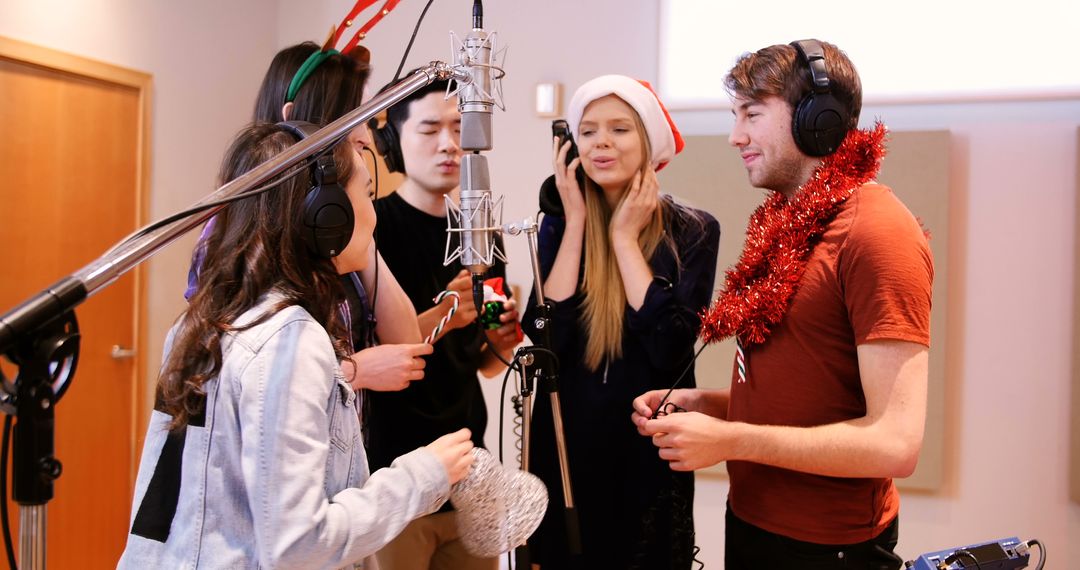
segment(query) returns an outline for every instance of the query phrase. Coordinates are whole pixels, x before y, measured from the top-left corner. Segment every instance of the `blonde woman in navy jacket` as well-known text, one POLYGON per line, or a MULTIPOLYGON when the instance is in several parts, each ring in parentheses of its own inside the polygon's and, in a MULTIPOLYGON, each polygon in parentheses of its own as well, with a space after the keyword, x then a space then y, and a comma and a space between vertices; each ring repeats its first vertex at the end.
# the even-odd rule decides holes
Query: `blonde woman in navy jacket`
MULTIPOLYGON (((555 143, 553 165, 564 216, 545 216, 538 238, 541 270, 546 297, 552 302, 551 348, 559 358, 559 386, 573 492, 580 519, 582 556, 570 556, 559 500, 554 499, 538 532, 530 540, 534 560, 544 569, 605 568, 688 569, 694 554, 693 474, 673 472, 630 421, 632 399, 644 391, 671 385, 691 361, 701 311, 712 297, 720 227, 711 215, 676 203, 670 196, 661 193, 656 174, 683 147, 681 138, 651 87, 628 77, 609 74, 584 83, 569 102, 567 118, 581 155, 566 165, 569 146, 555 143), (585 172, 579 184, 578 165, 585 172)), ((535 406, 531 450, 532 468, 548 485, 549 497, 563 497, 549 405, 535 406)), ((521 323, 536 341, 534 298, 521 323)), ((691 369, 684 385, 695 383, 691 369)))

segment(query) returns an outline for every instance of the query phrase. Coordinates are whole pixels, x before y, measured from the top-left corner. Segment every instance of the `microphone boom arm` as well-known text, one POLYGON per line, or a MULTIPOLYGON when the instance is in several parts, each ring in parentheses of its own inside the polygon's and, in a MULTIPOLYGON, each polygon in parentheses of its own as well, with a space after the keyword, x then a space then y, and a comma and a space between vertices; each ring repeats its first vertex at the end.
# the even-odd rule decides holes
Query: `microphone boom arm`
MULTIPOLYGON (((0 354, 8 352, 22 335, 29 334, 78 305, 179 237, 204 222, 221 209, 224 205, 202 211, 153 231, 122 241, 96 260, 22 303, 0 317, 0 354)), ((261 185, 316 153, 321 152, 345 136, 353 129, 414 92, 436 80, 454 80, 468 82, 471 78, 465 69, 434 61, 405 78, 372 99, 257 167, 228 183, 198 202, 193 207, 242 194, 261 185)))
POLYGON ((19 368, 13 383, 0 372, 0 410, 14 418, 13 498, 20 506, 20 565, 29 568, 45 568, 46 503, 53 497, 53 481, 61 475, 61 464, 53 455, 54 404, 67 388, 76 368, 79 340, 74 308, 167 245, 211 217, 226 206, 209 204, 250 192, 308 158, 329 148, 375 115, 436 80, 473 81, 466 68, 433 61, 360 106, 274 157, 221 187, 195 204, 191 213, 169 223, 148 225, 127 237, 91 263, 21 303, 0 317, 0 355, 7 355, 19 368))

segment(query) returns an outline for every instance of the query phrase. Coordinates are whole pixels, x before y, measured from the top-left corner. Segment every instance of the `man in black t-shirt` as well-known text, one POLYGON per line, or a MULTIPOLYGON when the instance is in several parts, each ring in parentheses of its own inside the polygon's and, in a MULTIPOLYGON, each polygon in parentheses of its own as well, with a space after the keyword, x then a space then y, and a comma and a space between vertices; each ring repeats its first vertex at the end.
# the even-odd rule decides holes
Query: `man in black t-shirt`
MULTIPOLYGON (((484 332, 478 324, 471 286, 471 276, 458 265, 443 266, 447 224, 444 195, 457 201, 460 157, 460 119, 456 98, 445 99, 446 82, 434 82, 387 110, 387 125, 375 131, 376 142, 390 169, 405 172, 406 178, 396 192, 376 201, 377 223, 375 237, 380 253, 417 310, 422 335, 429 335, 452 306, 449 297, 436 306, 432 300, 445 289, 460 293, 458 310, 433 339, 434 351, 426 360, 424 379, 399 392, 371 393, 367 418, 369 434, 367 450, 372 470, 389 465, 394 458, 443 434, 465 427, 471 429, 473 442, 482 448, 487 419, 486 408, 476 371, 492 377, 506 368, 493 351, 508 360, 521 337, 514 301, 505 302, 500 328, 484 332)), ((448 502, 439 512, 414 521, 377 555, 382 570, 450 569, 495 569, 498 559, 477 559, 466 552, 458 539, 454 515, 448 502)), ((486 277, 505 277, 505 265, 496 261, 486 277)))

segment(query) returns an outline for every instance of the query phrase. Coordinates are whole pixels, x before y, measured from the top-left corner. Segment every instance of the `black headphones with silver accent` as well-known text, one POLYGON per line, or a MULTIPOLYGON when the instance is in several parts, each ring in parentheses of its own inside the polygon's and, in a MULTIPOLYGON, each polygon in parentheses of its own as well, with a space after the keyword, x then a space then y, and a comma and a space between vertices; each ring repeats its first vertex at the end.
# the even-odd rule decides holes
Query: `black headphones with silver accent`
POLYGON ((832 93, 823 47, 818 40, 809 39, 796 41, 791 43, 798 53, 800 59, 809 69, 814 87, 798 103, 793 111, 792 120, 792 132, 796 144, 801 151, 812 157, 821 157, 833 153, 844 139, 848 131, 849 116, 847 111, 832 93))
POLYGON ((383 126, 379 127, 377 118, 373 118, 368 121, 368 126, 371 131, 376 148, 383 159, 388 171, 393 172, 405 173, 404 160, 401 150, 399 133, 391 121, 387 120, 383 126))
MULTIPOLYGON (((311 187, 305 197, 304 204, 302 238, 311 253, 322 258, 331 258, 340 254, 351 240, 355 222, 353 208, 347 194, 338 181, 338 173, 331 147, 311 163, 311 187)), ((294 136, 301 141, 319 130, 319 126, 303 121, 284 121, 276 124, 294 136)))

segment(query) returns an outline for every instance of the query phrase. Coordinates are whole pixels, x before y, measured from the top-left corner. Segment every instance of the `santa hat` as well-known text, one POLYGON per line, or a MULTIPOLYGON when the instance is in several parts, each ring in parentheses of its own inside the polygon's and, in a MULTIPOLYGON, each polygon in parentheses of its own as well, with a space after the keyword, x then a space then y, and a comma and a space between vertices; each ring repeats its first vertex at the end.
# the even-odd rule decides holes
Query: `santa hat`
POLYGON ((591 80, 582 85, 574 94, 569 104, 567 119, 572 132, 576 138, 585 108, 592 102, 608 95, 615 95, 632 107, 642 120, 652 149, 651 163, 656 170, 662 169, 684 146, 684 142, 675 124, 649 83, 621 75, 604 75, 591 80))

